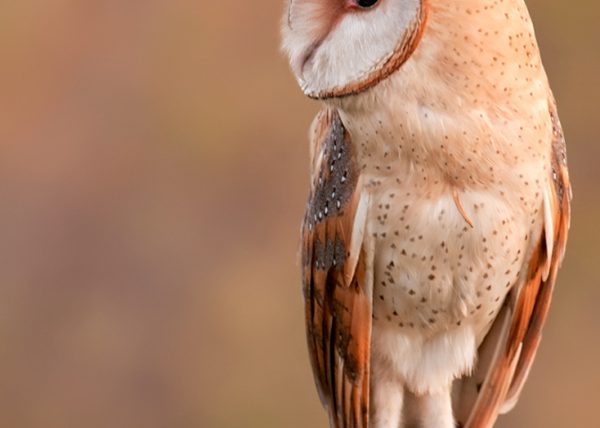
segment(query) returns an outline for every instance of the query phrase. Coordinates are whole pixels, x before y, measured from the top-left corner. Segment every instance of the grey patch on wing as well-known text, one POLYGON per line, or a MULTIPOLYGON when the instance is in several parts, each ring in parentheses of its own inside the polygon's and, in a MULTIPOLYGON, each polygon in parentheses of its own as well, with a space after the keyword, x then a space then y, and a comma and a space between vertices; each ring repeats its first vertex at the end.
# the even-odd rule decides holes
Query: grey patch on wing
POLYGON ((357 179, 357 173, 354 161, 351 143, 347 132, 337 114, 335 114, 330 127, 330 131, 323 145, 323 159, 320 170, 313 185, 313 190, 309 198, 308 206, 306 211, 305 226, 311 230, 319 223, 329 218, 342 215, 344 208, 354 191, 357 179))

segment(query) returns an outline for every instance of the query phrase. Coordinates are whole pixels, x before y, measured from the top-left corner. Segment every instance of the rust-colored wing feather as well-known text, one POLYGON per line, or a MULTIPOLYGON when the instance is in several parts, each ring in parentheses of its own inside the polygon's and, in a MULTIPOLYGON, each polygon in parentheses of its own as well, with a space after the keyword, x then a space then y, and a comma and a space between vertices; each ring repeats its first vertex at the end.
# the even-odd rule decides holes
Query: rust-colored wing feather
POLYGON ((305 300, 307 339, 313 369, 322 400, 329 412, 332 428, 368 428, 369 406, 369 370, 372 306, 372 286, 369 249, 364 245, 363 239, 367 204, 366 193, 362 192, 359 174, 349 136, 336 111, 326 110, 317 117, 313 129, 312 153, 313 163, 313 185, 303 225, 303 283, 305 300))
POLYGON ((462 426, 470 428, 487 428, 493 425, 499 413, 505 413, 515 405, 532 364, 541 339, 541 331, 547 317, 558 269, 563 258, 570 221, 570 207, 571 191, 567 167, 565 142, 553 99, 549 107, 553 129, 552 162, 552 180, 545 196, 545 231, 529 261, 526 281, 523 286, 512 291, 508 297, 502 311, 480 349, 480 361, 474 375, 461 386, 460 399, 466 401, 460 404, 458 419, 462 426), (475 385, 476 393, 468 392, 469 382, 475 385))

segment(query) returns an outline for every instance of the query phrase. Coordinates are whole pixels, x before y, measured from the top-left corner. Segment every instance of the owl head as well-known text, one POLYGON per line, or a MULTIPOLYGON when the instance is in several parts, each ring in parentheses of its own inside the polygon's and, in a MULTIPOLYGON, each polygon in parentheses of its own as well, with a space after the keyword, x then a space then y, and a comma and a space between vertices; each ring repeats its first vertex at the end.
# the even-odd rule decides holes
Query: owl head
POLYGON ((374 86, 394 72, 409 58, 419 42, 426 20, 425 0, 289 0, 283 23, 283 49, 289 58, 292 69, 302 89, 309 97, 321 99, 346 96, 360 93, 374 86))

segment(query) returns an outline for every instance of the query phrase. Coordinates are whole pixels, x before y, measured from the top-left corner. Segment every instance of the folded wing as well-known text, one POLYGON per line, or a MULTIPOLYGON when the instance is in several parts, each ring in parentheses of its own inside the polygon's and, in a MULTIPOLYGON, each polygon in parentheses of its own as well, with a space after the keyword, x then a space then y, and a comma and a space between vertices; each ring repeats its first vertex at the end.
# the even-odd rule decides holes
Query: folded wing
POLYGON ((368 200, 367 193, 362 190, 361 181, 349 135, 335 110, 324 110, 314 122, 311 148, 313 165, 313 184, 303 225, 302 245, 303 285, 305 300, 307 340, 313 369, 322 400, 328 409, 332 426, 337 428, 368 427, 369 405, 369 371, 372 307, 372 250, 365 245, 364 233, 368 200))

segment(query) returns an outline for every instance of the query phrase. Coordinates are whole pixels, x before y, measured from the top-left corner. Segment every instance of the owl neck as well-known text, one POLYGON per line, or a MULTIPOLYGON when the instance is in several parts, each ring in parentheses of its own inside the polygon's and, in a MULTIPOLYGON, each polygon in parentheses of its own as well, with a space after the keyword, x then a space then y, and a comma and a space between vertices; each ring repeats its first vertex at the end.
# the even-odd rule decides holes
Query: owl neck
POLYGON ((497 162, 497 156, 492 145, 480 144, 490 133, 482 130, 478 123, 462 117, 443 117, 440 112, 418 103, 402 103, 402 109, 398 109, 394 104, 384 105, 369 111, 356 111, 340 110, 340 117, 349 133, 354 146, 358 164, 363 174, 374 183, 390 178, 398 178, 402 181, 410 181, 425 185, 442 183, 461 188, 476 187, 489 183, 495 178, 489 168, 490 164, 497 162), (469 134, 473 139, 464 139, 464 133, 469 134))

